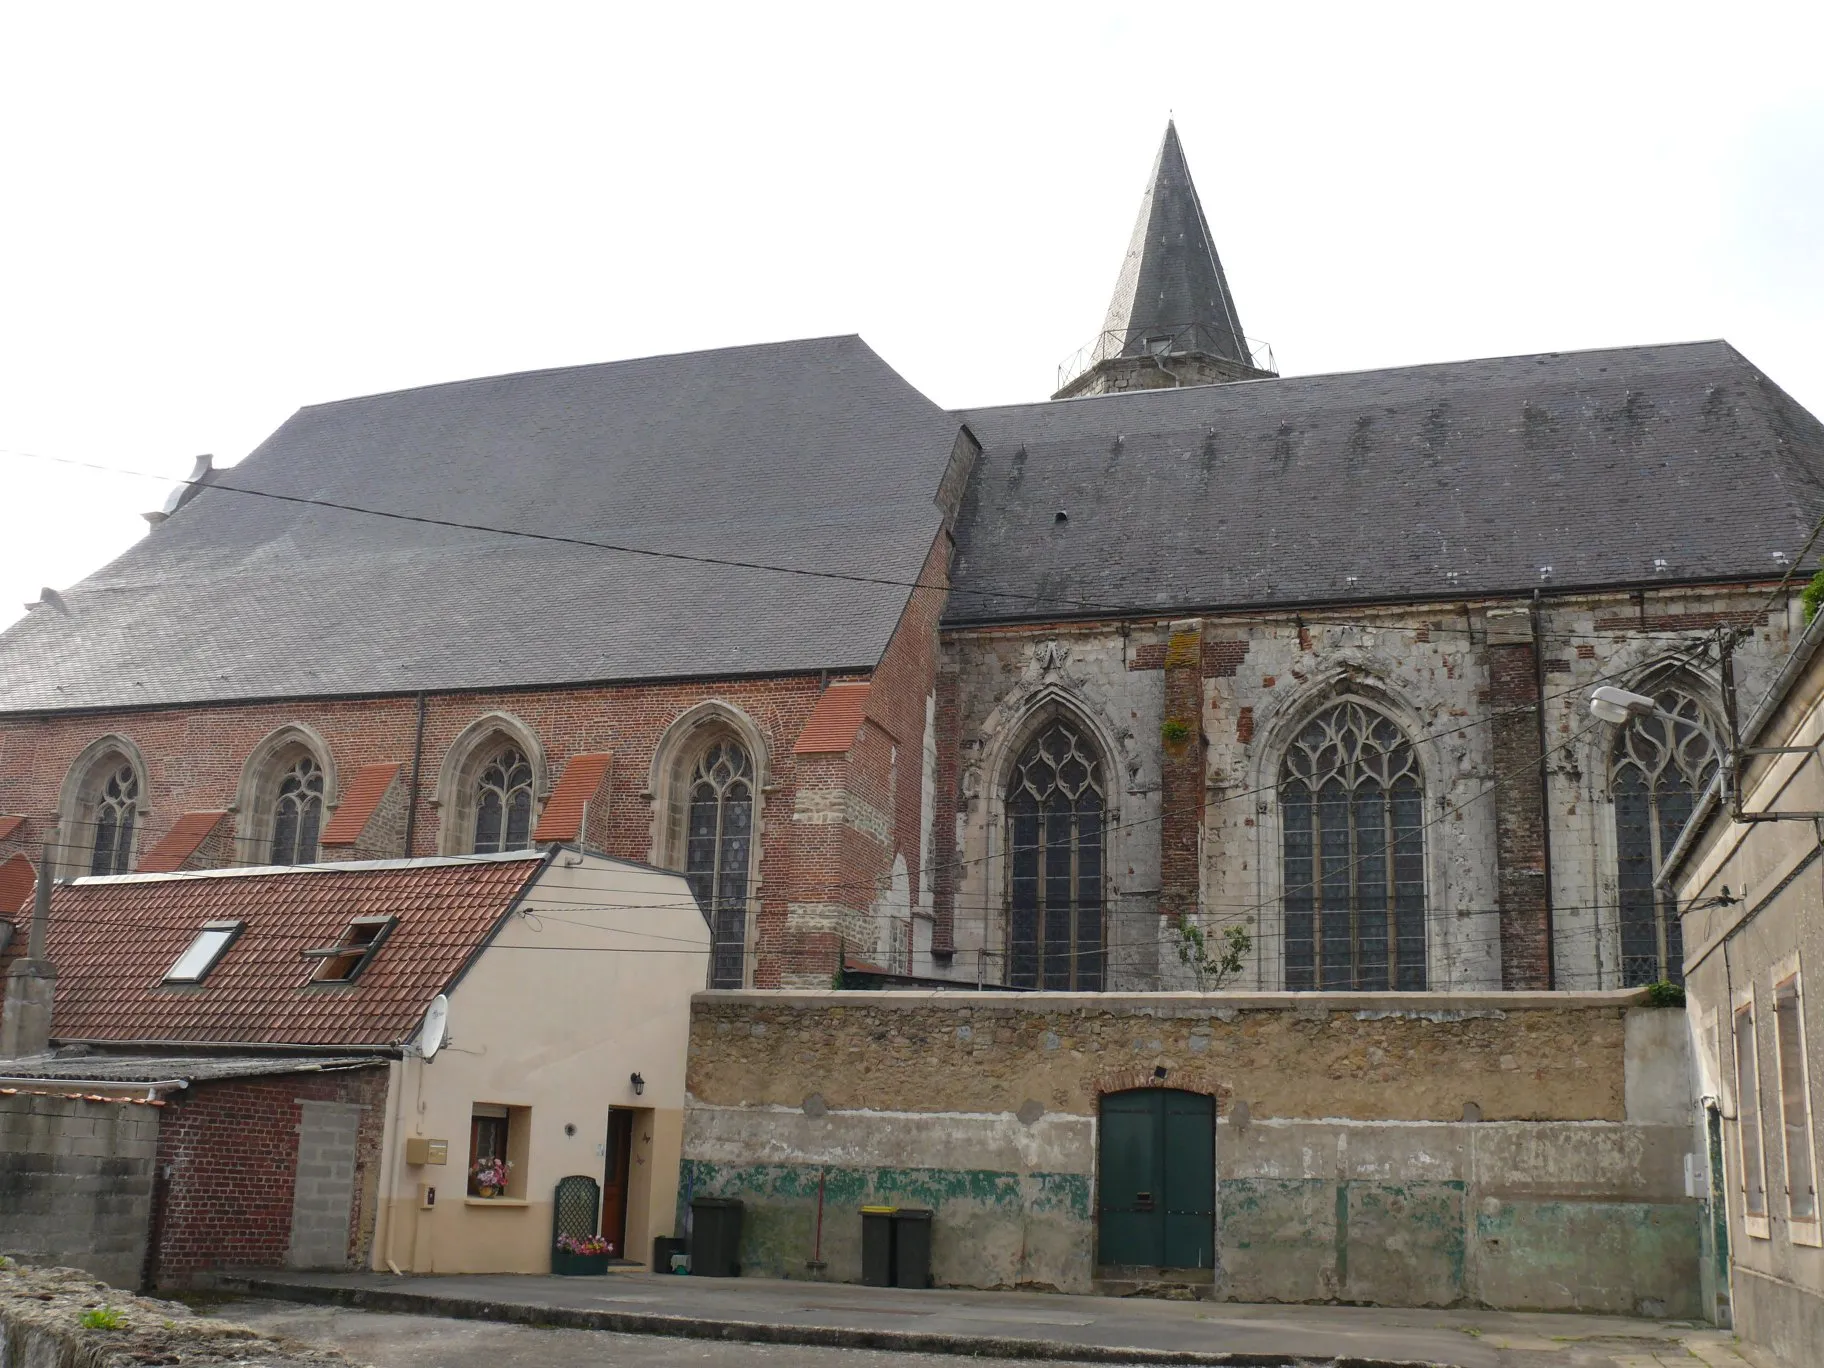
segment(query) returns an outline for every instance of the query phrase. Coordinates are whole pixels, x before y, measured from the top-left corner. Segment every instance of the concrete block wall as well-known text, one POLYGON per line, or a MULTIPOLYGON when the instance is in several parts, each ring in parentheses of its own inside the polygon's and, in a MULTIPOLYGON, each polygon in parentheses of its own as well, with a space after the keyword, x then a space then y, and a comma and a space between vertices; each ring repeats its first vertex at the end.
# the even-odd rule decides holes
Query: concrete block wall
POLYGON ((743 1268, 763 1276, 806 1277, 822 1202, 822 1257, 835 1280, 859 1280, 859 1205, 878 1202, 934 1209, 934 1273, 940 1285, 1090 1290, 1097 1284, 1097 1134, 1104 1095, 1157 1085, 1213 1096, 1216 1106, 1216 1296, 1239 1300, 1335 1301, 1692 1315, 1697 1311, 1698 1206, 1683 1193, 1691 1079, 1681 1013, 1642 1010, 1638 994, 887 994, 701 994, 694 1003, 684 1146, 685 1190, 745 1201, 743 1268))
POLYGON ((28 1262, 78 1267, 115 1286, 132 1289, 140 1285, 146 1257, 161 1109, 153 1104, 10 1091, 0 1092, 0 1251, 28 1262))

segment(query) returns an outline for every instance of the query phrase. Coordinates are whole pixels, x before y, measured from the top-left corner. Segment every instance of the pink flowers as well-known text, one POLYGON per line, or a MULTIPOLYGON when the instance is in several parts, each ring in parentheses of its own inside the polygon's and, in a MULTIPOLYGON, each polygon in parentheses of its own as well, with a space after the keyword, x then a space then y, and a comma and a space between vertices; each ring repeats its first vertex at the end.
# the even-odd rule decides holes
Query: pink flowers
POLYGON ((578 1255, 613 1255, 615 1252, 613 1244, 600 1235, 579 1236, 565 1234, 558 1236, 557 1243, 558 1248, 568 1253, 578 1255))
POLYGON ((499 1156, 490 1156, 475 1161, 472 1172, 475 1181, 478 1186, 505 1189, 512 1164, 499 1156))

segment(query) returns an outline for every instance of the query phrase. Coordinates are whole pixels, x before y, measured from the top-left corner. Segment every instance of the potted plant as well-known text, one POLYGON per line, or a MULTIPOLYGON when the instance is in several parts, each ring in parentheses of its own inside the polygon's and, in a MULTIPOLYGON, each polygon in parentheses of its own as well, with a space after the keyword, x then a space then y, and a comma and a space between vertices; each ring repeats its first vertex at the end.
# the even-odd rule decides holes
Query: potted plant
POLYGON ((568 1276, 606 1275, 609 1261, 616 1253, 613 1243, 599 1235, 574 1235, 566 1233, 557 1237, 552 1253, 552 1274, 568 1276))
POLYGON ((512 1165, 501 1156, 488 1156, 475 1161, 471 1171, 477 1195, 483 1198, 495 1198, 505 1194, 512 1165))

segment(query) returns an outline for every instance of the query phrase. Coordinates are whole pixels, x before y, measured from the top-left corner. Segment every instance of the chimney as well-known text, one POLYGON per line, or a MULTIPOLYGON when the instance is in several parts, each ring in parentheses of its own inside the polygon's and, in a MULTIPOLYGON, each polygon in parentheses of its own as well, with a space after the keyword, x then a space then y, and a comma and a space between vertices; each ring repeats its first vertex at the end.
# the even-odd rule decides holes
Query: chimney
POLYGON ((0 1015, 0 1059, 17 1059, 47 1053, 50 1043, 56 971, 46 955, 51 896, 51 844, 47 841, 43 848, 36 881, 33 917, 28 938, 26 956, 14 962, 7 974, 3 1011, 0 1015))

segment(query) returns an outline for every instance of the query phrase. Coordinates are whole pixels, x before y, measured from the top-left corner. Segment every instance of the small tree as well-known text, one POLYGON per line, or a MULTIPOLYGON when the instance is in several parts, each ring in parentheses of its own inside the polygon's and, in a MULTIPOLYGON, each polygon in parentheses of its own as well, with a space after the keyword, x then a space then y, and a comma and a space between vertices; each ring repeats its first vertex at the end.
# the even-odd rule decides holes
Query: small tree
POLYGON ((1204 931, 1193 918, 1180 919, 1177 952, 1182 963, 1190 969, 1199 992, 1217 991, 1241 972, 1253 944, 1245 926, 1231 925, 1223 929, 1220 940, 1212 950, 1204 931))

